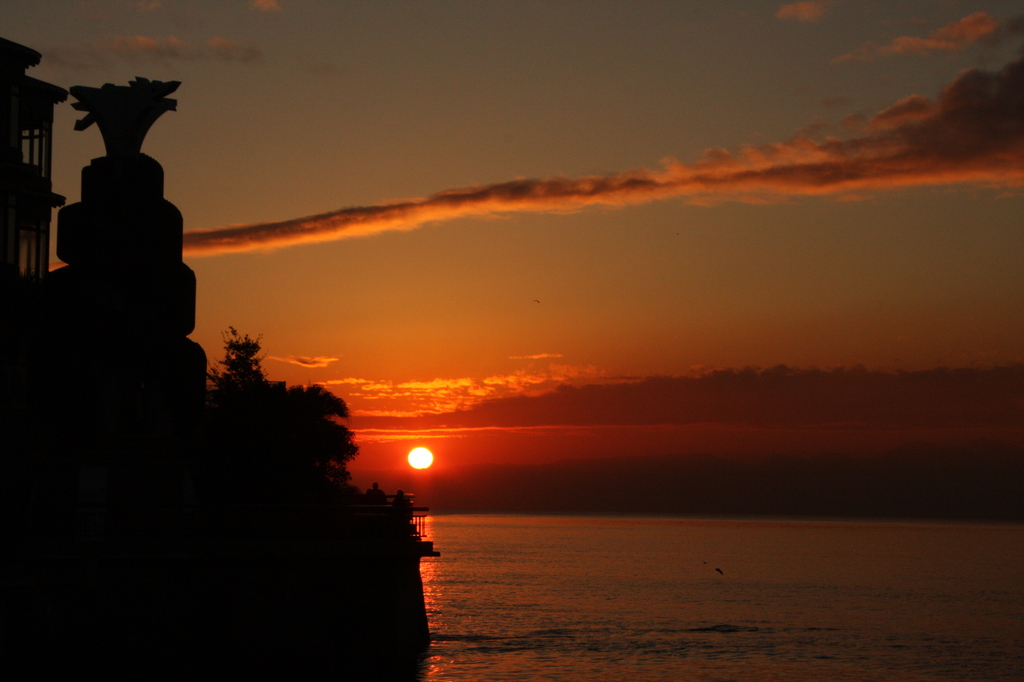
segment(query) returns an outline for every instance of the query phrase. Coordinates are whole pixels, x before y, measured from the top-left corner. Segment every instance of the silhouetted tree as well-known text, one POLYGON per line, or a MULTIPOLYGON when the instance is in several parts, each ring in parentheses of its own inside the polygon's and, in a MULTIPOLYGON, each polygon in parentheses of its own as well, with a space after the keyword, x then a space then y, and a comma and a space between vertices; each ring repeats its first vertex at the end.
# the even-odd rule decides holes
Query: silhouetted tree
POLYGON ((209 368, 208 377, 213 383, 217 392, 222 395, 226 393, 259 390, 269 385, 261 363, 260 346, 261 337, 253 339, 248 335, 239 335, 235 327, 229 327, 227 332, 222 333, 225 350, 225 358, 216 363, 222 367, 214 365, 209 368))
POLYGON ((251 502, 324 502, 339 499, 347 490, 348 472, 345 465, 358 453, 351 431, 336 420, 349 417, 345 402, 320 386, 296 386, 286 390, 284 384, 268 381, 261 363, 260 336, 254 339, 230 328, 224 335, 226 357, 208 371, 212 387, 208 408, 205 461, 199 468, 205 471, 208 496, 217 499, 251 502))
POLYGON ((344 401, 320 385, 290 387, 286 393, 290 419, 290 437, 298 457, 308 462, 329 481, 336 486, 345 486, 350 477, 345 464, 358 454, 358 447, 353 443, 351 431, 334 420, 348 418, 349 414, 347 406, 344 401))

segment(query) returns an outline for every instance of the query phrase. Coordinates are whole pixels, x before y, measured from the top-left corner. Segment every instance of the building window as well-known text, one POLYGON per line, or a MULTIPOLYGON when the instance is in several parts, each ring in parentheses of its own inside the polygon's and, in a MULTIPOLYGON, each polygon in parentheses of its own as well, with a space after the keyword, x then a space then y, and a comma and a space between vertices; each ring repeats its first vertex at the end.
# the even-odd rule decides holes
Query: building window
POLYGON ((0 194, 3 201, 0 214, 0 235, 3 239, 0 243, 0 255, 2 255, 2 263, 11 266, 17 265, 17 247, 16 196, 13 192, 0 194))
POLYGON ((39 170, 41 177, 50 178, 50 147, 51 131, 48 123, 44 121, 40 127, 35 127, 21 131, 21 143, 22 159, 24 163, 34 166, 39 170))
POLYGON ((37 251, 38 245, 37 233, 31 230, 19 230, 19 270, 23 276, 32 276, 37 274, 37 265, 38 255, 37 251))
POLYGON ((7 132, 9 146, 16 148, 18 144, 20 125, 19 92, 19 88, 16 84, 11 86, 10 95, 9 128, 7 132))
POLYGON ((23 225, 18 231, 19 244, 18 253, 18 267, 21 274, 27 277, 43 277, 48 269, 48 226, 42 226, 38 228, 23 225))

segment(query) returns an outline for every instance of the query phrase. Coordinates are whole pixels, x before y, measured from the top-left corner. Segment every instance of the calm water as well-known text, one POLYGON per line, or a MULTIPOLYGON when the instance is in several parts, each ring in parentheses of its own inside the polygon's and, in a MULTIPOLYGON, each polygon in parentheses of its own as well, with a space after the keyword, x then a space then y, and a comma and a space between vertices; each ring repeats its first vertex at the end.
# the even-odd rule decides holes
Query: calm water
POLYGON ((441 515, 430 518, 430 531, 443 557, 424 560, 422 568, 434 642, 421 671, 421 680, 582 680, 623 682, 629 680, 1024 680, 1024 527, 916 523, 491 515, 441 515))

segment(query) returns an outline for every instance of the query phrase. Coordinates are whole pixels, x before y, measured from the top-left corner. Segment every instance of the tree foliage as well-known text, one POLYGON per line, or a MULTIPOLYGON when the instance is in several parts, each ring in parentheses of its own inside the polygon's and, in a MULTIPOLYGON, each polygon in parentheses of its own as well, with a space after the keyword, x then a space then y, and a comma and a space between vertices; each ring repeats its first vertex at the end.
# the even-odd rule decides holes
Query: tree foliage
POLYGON ((222 333, 225 350, 225 358, 209 368, 208 377, 213 383, 216 391, 222 393, 252 390, 258 390, 267 384, 266 374, 262 366, 261 345, 260 347, 261 335, 254 340, 248 335, 239 335, 235 327, 229 327, 227 332, 222 333))
POLYGON ((349 476, 346 465, 358 452, 351 431, 338 421, 349 416, 345 402, 319 385, 295 386, 286 390, 283 383, 269 382, 261 363, 261 339, 239 334, 233 327, 224 334, 225 357, 209 370, 209 378, 212 383, 206 431, 208 480, 212 483, 212 497, 230 501, 261 502, 321 502, 334 500, 346 491, 349 476))

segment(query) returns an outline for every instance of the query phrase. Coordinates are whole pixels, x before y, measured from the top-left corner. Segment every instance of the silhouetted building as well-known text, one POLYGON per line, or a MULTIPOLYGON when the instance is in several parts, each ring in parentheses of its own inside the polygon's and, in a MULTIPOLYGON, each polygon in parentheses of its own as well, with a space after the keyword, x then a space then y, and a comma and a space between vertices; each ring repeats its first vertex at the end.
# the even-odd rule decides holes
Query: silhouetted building
POLYGON ((10 450, 31 430, 23 427, 31 415, 29 355, 34 344, 35 321, 41 313, 40 279, 48 270, 51 210, 65 202, 63 197, 51 191, 50 168, 53 106, 67 98, 68 91, 25 75, 26 70, 40 62, 40 53, 19 44, 0 38, 0 192, 0 429, 10 450))
POLYGON ((3 138, 0 148, 0 258, 3 268, 31 276, 41 276, 48 270, 49 254, 49 233, 51 209, 63 205, 65 198, 51 191, 51 143, 54 104, 65 101, 68 93, 63 89, 25 75, 27 68, 40 64, 41 53, 0 37, 0 128, 3 138))

